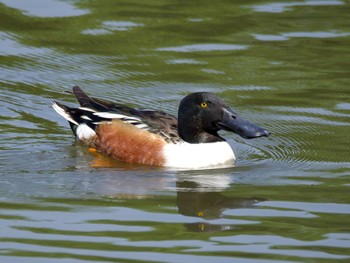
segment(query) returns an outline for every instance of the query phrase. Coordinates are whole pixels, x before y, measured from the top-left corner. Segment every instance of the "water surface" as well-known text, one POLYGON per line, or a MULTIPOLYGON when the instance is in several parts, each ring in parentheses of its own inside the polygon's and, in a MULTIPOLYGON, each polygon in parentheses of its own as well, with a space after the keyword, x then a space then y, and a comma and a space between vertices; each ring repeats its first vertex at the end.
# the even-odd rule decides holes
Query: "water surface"
POLYGON ((0 106, 1 110, 0 197, 0 260, 6 262, 240 262, 246 263, 281 262, 348 262, 350 258, 350 188, 350 146, 349 142, 350 108, 350 21, 350 6, 348 1, 208 1, 102 1, 14 1, 0 0, 0 106), (137 107, 160 109, 176 115, 179 100, 189 92, 202 91, 215 92, 244 117, 272 131, 272 137, 246 141, 230 133, 221 133, 233 144, 238 160, 235 167, 196 171, 182 171, 124 163, 88 152, 87 148, 75 141, 66 122, 52 110, 50 104, 53 99, 75 106, 75 99, 66 91, 78 84, 91 95, 137 107))

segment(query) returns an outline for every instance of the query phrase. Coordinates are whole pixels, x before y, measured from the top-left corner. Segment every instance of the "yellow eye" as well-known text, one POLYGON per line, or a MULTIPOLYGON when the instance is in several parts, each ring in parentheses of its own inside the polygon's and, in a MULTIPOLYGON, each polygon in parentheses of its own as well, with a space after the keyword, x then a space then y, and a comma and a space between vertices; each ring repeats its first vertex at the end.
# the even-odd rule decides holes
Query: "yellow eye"
POLYGON ((203 102, 200 104, 202 108, 205 108, 209 105, 205 102, 203 102))

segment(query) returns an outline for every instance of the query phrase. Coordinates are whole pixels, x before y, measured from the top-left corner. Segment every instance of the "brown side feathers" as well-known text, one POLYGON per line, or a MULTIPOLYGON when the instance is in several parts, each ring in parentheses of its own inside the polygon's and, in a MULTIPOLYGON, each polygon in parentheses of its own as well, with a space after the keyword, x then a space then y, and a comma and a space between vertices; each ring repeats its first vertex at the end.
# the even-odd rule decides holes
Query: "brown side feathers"
POLYGON ((101 123, 96 130, 97 135, 88 144, 93 147, 94 147, 100 152, 119 160, 131 163, 136 163, 161 166, 164 165, 165 161, 162 151, 163 147, 167 142, 161 137, 155 134, 153 134, 145 130, 142 130, 131 125, 118 120, 110 122, 101 123))

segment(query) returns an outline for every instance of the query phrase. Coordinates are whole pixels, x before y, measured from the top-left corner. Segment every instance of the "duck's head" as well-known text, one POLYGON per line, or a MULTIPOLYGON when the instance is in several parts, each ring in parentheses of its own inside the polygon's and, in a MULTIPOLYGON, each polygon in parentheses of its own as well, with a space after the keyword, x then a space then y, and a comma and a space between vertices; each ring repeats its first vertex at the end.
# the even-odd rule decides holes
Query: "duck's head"
POLYGON ((185 141, 191 143, 202 143, 224 141, 224 139, 218 135, 218 130, 223 130, 233 132, 244 138, 249 139, 265 136, 269 136, 269 132, 266 130, 242 118, 237 114, 226 104, 219 98, 215 94, 207 92, 197 92, 189 95, 182 99, 179 107, 178 118, 178 131, 181 138, 185 141))

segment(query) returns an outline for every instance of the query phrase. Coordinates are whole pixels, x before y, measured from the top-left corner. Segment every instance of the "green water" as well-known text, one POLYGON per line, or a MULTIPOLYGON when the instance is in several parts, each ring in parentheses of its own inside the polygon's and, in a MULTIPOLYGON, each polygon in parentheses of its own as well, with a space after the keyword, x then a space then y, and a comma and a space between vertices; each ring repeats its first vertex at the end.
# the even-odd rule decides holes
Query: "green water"
POLYGON ((7 262, 221 262, 258 263, 273 262, 350 262, 350 135, 350 5, 349 1, 141 1, 114 1, 0 0, 0 107, 1 111, 0 134, 0 262, 7 262), (243 116, 273 132, 270 137, 247 141, 232 134, 222 133, 224 137, 232 140, 238 160, 235 167, 200 171, 178 171, 123 163, 89 153, 85 147, 75 142, 67 123, 50 108, 53 99, 75 106, 75 99, 66 91, 78 84, 91 95, 137 107, 160 109, 176 115, 179 100, 186 94, 197 91, 215 92, 243 116))

